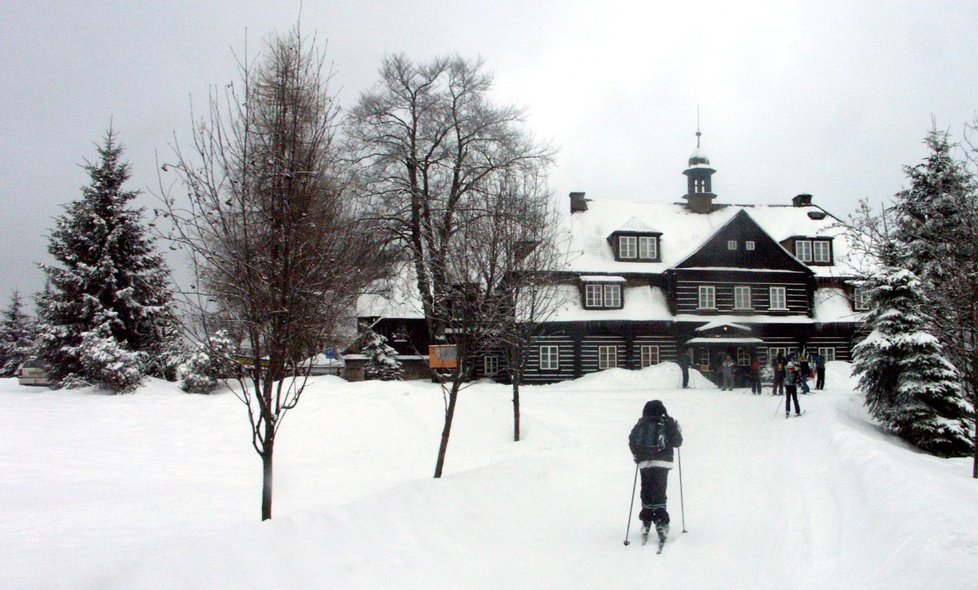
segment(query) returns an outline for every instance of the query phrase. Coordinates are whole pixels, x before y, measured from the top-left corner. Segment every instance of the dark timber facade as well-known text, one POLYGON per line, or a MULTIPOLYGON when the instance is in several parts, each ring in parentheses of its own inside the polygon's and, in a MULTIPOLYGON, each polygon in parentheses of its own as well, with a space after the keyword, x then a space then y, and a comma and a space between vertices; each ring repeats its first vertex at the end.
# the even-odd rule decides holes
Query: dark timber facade
MULTIPOLYGON (((846 262, 849 251, 837 219, 812 203, 811 195, 798 195, 783 205, 730 205, 716 202, 710 160, 700 149, 698 132, 697 145, 683 174, 687 177, 687 192, 680 203, 592 201, 579 192, 570 194, 570 211, 564 223, 575 255, 566 268, 555 270, 563 282, 563 304, 548 319, 530 349, 525 383, 544 383, 570 379, 609 368, 639 369, 688 355, 692 366, 711 377, 726 354, 744 368, 756 357, 766 364, 779 352, 819 352, 828 360, 850 360, 853 337, 862 320, 861 297, 846 262)), ((425 351, 420 319, 373 313, 369 318, 378 332, 386 334, 405 355, 425 351)), ((479 364, 476 377, 490 376, 504 362, 502 355, 479 364)))

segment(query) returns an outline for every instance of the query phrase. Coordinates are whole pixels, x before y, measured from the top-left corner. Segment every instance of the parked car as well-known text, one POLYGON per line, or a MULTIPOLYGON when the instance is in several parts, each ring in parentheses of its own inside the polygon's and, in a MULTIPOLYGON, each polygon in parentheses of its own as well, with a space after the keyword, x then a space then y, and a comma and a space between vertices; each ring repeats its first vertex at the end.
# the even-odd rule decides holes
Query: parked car
POLYGON ((28 360, 20 365, 17 371, 17 375, 20 385, 31 386, 50 386, 52 381, 40 362, 36 360, 28 360))

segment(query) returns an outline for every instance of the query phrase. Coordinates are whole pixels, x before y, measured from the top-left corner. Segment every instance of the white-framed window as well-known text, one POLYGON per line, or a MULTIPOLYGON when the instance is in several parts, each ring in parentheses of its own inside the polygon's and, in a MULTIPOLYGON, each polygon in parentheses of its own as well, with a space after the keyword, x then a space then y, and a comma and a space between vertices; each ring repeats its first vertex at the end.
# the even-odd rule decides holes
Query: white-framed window
POLYGON ((827 362, 836 361, 836 349, 833 347, 818 347, 818 354, 827 362))
POLYGON ((485 376, 492 376, 498 374, 498 357, 494 355, 491 355, 483 357, 484 363, 483 371, 485 376))
POLYGON ((637 256, 637 238, 634 236, 619 236, 619 257, 623 259, 635 259, 637 256))
POLYGON ((710 366, 710 352, 707 350, 700 350, 698 365, 706 371, 710 366))
POLYGON ((589 284, 585 286, 585 306, 589 308, 596 307, 601 307, 603 304, 603 286, 598 284, 589 284))
POLYGON ((795 255, 800 261, 808 263, 808 262, 812 262, 812 242, 809 240, 797 240, 795 243, 795 255))
POLYGON ((738 366, 749 366, 751 363, 751 357, 750 350, 746 348, 738 347, 737 350, 737 362, 738 366))
POLYGON ((755 241, 751 240, 747 240, 749 241, 745 241, 745 250, 752 251, 754 251, 756 247, 755 241))
POLYGON ((657 238, 652 236, 642 236, 638 238, 638 255, 640 259, 658 259, 657 246, 657 238))
POLYGON ((831 263, 831 251, 830 242, 826 240, 816 240, 812 242, 812 260, 816 263, 831 263))
POLYGON ((738 242, 735 240, 728 240, 727 242, 727 246, 728 250, 737 250, 738 246, 738 242))
POLYGON ((856 287, 854 293, 854 310, 861 311, 868 310, 870 307, 870 303, 869 290, 861 287, 856 287))
POLYGON ((770 300, 769 308, 773 310, 787 310, 786 297, 786 287, 779 287, 773 286, 769 288, 770 300))
POLYGON ((659 347, 655 345, 642 345, 640 348, 640 366, 643 368, 653 365, 659 364, 659 347))
POLYGON ((617 367, 617 345, 602 345, 598 347, 598 366, 599 370, 617 367))
POLYGON ((785 347, 769 347, 767 350, 767 359, 769 364, 773 364, 779 353, 786 361, 788 354, 788 349, 785 347))
POLYGON ((716 309, 716 295, 714 286, 698 286, 698 309, 716 309))
POLYGON ((751 286, 734 286, 734 309, 743 310, 751 309, 752 305, 751 296, 751 286))
POLYGON ((607 284, 603 286, 604 288, 604 306, 610 308, 618 308, 622 306, 621 297, 621 286, 617 284, 607 284))
POLYGON ((540 370, 559 370, 559 345, 541 345, 539 348, 539 364, 540 370))

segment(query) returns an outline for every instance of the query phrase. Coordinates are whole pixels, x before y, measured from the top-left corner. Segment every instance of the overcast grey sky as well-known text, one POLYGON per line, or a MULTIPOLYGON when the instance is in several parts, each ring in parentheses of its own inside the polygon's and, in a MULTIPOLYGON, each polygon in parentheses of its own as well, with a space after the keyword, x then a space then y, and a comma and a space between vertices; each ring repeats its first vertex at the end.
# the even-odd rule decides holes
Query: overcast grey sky
MULTIPOLYGON (((419 62, 444 53, 483 58, 495 76, 497 100, 527 106, 530 129, 560 149, 550 183, 558 195, 584 190, 593 199, 675 200, 686 191, 682 171, 695 144, 696 111, 699 105, 704 147, 716 169, 713 188, 726 203, 780 203, 803 191, 837 215, 846 216, 863 196, 879 203, 903 187, 902 166, 918 162, 926 153, 920 142, 934 119, 958 139, 978 107, 978 3, 973 1, 627 2, 410 0, 328 2, 304 0, 302 26, 327 41, 340 103, 349 107, 374 81, 383 55, 400 52, 419 62)), ((174 133, 185 135, 189 131, 191 100, 198 111, 205 105, 209 87, 236 79, 232 48, 242 49, 246 30, 252 49, 271 32, 287 32, 299 13, 299 1, 193 0, 51 2, 4 0, 0 2, 0 261, 0 306, 5 306, 14 287, 28 296, 44 286, 36 261, 47 260, 47 236, 61 205, 77 198, 88 179, 78 163, 95 159, 95 146, 112 120, 135 172, 129 188, 150 190, 156 182, 156 152, 165 160, 174 133)))

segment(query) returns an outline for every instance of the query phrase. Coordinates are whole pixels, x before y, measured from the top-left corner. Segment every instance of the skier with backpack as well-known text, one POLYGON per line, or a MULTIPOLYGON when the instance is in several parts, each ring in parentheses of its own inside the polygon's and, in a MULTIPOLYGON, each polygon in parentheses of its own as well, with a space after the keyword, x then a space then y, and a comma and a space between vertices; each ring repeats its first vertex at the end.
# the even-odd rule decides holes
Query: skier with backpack
POLYGON ((659 400, 651 400, 644 405, 643 414, 631 431, 629 438, 629 446, 641 474, 641 495, 642 509, 639 516, 643 524, 643 540, 647 538, 652 523, 655 523, 660 546, 664 543, 668 534, 670 519, 666 506, 667 498, 666 494, 668 474, 673 465, 674 448, 682 445, 683 439, 680 426, 676 420, 667 414, 664 404, 659 400))

